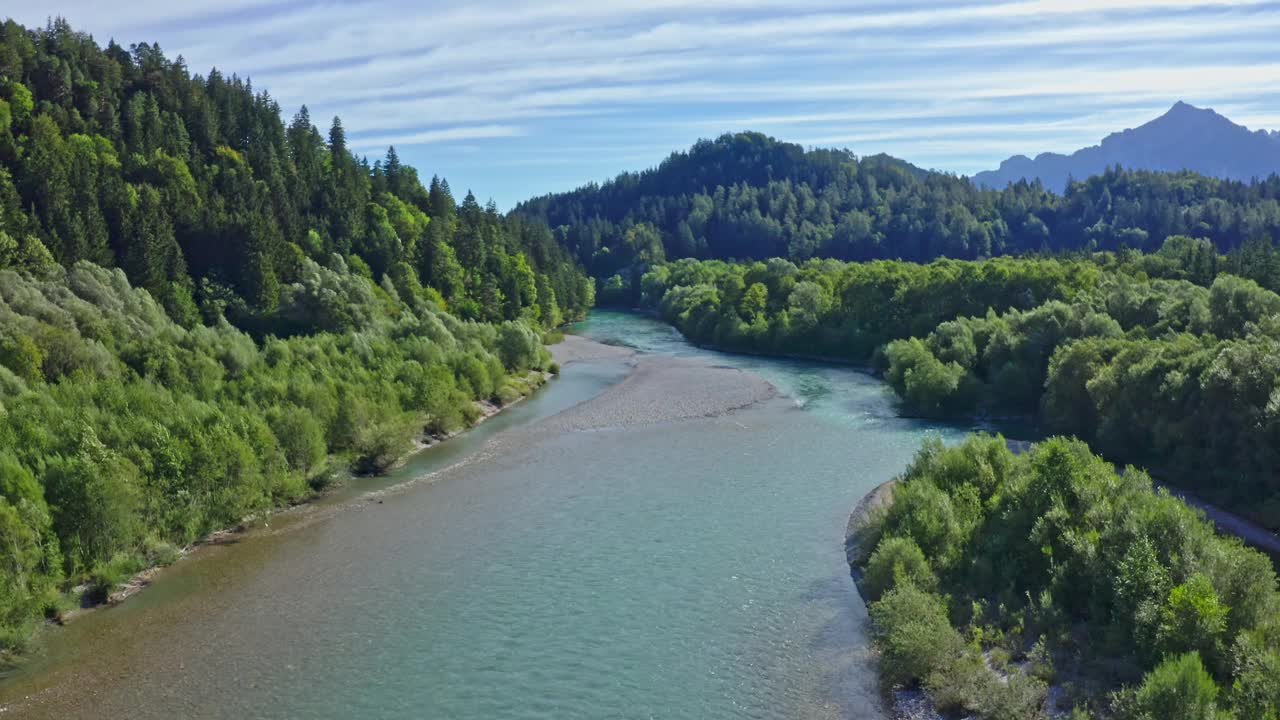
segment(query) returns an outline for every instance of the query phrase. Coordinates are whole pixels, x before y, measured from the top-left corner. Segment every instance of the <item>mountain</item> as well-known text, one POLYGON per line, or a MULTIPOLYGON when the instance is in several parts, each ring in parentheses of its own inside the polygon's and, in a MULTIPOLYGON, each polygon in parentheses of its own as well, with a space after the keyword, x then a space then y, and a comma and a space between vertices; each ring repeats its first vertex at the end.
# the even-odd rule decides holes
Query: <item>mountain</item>
POLYGON ((1033 160, 1023 155, 1014 156, 1004 161, 997 170, 977 173, 972 179, 977 185, 999 189, 1019 180, 1040 179, 1046 188, 1062 192, 1070 179, 1083 179, 1117 165, 1125 168, 1158 171, 1190 170, 1207 176, 1244 181, 1265 178, 1280 171, 1280 132, 1252 131, 1209 109, 1198 108, 1180 101, 1163 115, 1141 126, 1109 135, 1098 145, 1079 150, 1069 155, 1042 153, 1033 160))

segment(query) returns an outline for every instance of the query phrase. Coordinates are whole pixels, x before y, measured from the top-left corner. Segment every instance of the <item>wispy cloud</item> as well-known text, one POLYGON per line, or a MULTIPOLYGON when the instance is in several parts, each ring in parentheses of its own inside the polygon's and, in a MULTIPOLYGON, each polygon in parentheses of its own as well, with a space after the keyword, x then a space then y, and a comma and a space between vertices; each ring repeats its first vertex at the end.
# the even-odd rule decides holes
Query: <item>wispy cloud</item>
POLYGON ((389 143, 426 172, 441 172, 496 195, 503 205, 549 189, 655 163, 668 151, 721 131, 754 128, 811 145, 848 145, 858 153, 894 152, 922 165, 967 172, 993 165, 1010 153, 1067 150, 1096 142, 1109 131, 1139 124, 1177 99, 1229 109, 1250 126, 1275 127, 1280 66, 1271 50, 1280 27, 1280 4, 1272 0, 864 0, 714 0, 692 6, 679 0, 419 2, 408 0, 199 0, 111 4, 88 0, 63 0, 52 8, 30 4, 7 11, 28 25, 42 25, 49 14, 60 14, 101 40, 156 41, 200 72, 213 66, 248 77, 279 100, 289 115, 305 102, 316 119, 341 114, 357 151, 379 154, 389 143))
POLYGON ((520 136, 524 133, 519 127, 508 125, 484 125, 477 126, 427 130, 357 139, 350 143, 354 150, 381 150, 394 145, 406 146, 456 141, 520 136))

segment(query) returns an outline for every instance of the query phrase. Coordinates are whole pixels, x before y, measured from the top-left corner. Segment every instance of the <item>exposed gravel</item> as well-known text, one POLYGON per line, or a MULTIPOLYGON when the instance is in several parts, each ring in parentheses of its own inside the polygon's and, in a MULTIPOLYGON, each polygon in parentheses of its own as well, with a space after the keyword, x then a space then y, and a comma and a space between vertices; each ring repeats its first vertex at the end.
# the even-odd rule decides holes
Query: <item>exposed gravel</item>
POLYGON ((618 359, 629 357, 636 354, 634 350, 630 348, 604 344, 573 335, 565 335, 563 341, 549 347, 553 360, 561 365, 565 365, 574 361, 618 359))
POLYGON ((759 376, 743 370, 711 364, 703 361, 662 356, 636 356, 634 370, 625 380, 597 397, 572 408, 544 423, 543 430, 574 431, 643 425, 722 415, 777 397, 776 388, 759 376))

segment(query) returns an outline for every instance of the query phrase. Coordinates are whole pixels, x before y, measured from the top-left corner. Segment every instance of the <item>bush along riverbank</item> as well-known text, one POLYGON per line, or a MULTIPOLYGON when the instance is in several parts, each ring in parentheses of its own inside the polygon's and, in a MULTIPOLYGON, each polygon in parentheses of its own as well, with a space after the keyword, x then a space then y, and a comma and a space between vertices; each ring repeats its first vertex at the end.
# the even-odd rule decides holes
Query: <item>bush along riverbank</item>
POLYGON ((1280 596, 1271 560, 1234 539, 1218 536, 1203 516, 1166 492, 1154 490, 1148 475, 1131 467, 1122 474, 1080 442, 1053 438, 1018 456, 1001 439, 975 435, 956 448, 928 441, 904 475, 870 494, 854 513, 847 545, 855 580, 868 606, 885 689, 900 714, 925 717, 937 712, 1010 720, 1042 717, 1216 720, 1269 720, 1280 706, 1280 596))
MULTIPOLYGON (((523 377, 511 377, 500 393, 489 399, 474 402, 474 407, 466 414, 467 424, 447 430, 425 430, 418 436, 410 440, 404 453, 398 457, 387 454, 379 457, 377 464, 366 465, 363 473, 347 459, 331 455, 326 463, 327 475, 312 478, 306 495, 241 519, 236 525, 214 531, 184 547, 165 545, 149 548, 147 554, 136 559, 134 565, 144 568, 130 577, 110 584, 84 583, 65 592, 60 607, 49 620, 60 625, 73 620, 84 612, 120 603, 150 585, 164 568, 184 558, 202 546, 227 542, 263 522, 268 522, 277 513, 307 504, 335 491, 358 475, 379 475, 396 469, 416 454, 470 430, 531 396, 559 374, 559 367, 553 362, 548 370, 533 369, 523 377)), ((6 664, 18 660, 18 655, 11 653, 4 658, 6 664)))
POLYGON ((347 323, 331 331, 258 340, 224 322, 187 329, 173 322, 147 291, 131 287, 122 272, 85 263, 39 276, 0 271, 0 535, 9 549, 0 560, 0 653, 12 658, 43 618, 55 618, 81 601, 102 601, 142 569, 172 561, 188 546, 213 532, 314 496, 344 466, 358 473, 381 473, 426 438, 447 436, 529 393, 555 369, 538 329, 524 320, 492 324, 464 321, 438 309, 427 294, 379 286, 335 257, 327 267, 308 262, 305 281, 285 287, 283 311, 306 321, 306 311, 339 303, 347 323))

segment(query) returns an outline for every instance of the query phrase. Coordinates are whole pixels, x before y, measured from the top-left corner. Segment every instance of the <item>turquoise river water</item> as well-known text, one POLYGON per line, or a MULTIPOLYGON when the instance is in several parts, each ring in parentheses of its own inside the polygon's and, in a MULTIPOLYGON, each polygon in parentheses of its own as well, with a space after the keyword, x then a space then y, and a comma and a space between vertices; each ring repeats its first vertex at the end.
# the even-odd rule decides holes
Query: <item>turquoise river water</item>
POLYGON ((757 372, 785 396, 725 416, 584 432, 536 432, 541 423, 619 382, 629 371, 624 360, 572 363, 541 393, 467 434, 417 455, 386 479, 362 480, 311 507, 283 515, 227 544, 208 547, 163 572, 152 586, 126 602, 45 633, 38 657, 0 685, 0 718, 105 716, 151 718, 883 718, 863 627, 865 613, 844 564, 842 541, 847 515, 864 493, 902 470, 929 432, 954 440, 965 429, 900 418, 884 385, 850 368, 719 354, 694 348, 666 325, 639 315, 599 311, 573 332, 650 354, 694 357, 757 372), (434 482, 404 483, 456 464, 434 482))

